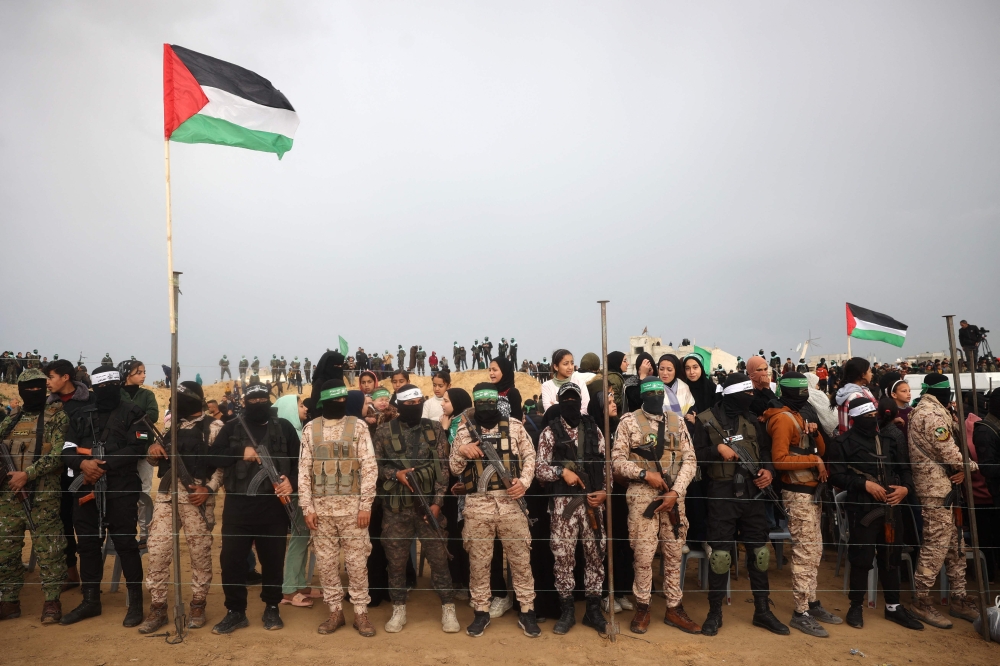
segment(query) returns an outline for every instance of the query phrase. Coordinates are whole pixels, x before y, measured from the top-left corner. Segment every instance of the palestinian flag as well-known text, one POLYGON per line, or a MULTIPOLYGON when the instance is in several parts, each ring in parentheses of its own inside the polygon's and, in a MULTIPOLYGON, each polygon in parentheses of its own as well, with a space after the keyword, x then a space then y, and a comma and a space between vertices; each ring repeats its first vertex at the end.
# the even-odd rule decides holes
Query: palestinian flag
POLYGON ((164 127, 166 139, 186 143, 210 143, 276 153, 279 159, 292 148, 294 134, 299 122, 297 114, 285 96, 266 79, 244 68, 174 45, 164 44, 164 127))
POLYGON ((861 339, 880 341, 899 347, 903 347, 908 326, 886 315, 848 303, 846 307, 847 329, 848 336, 861 339))

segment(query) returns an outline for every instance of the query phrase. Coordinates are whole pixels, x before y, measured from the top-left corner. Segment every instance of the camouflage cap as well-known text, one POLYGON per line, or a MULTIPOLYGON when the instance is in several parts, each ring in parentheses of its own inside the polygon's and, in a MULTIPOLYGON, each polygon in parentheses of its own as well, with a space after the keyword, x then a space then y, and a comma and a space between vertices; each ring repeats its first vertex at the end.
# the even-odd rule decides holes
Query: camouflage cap
POLYGON ((46 375, 38 368, 28 368, 18 376, 17 382, 21 383, 40 379, 43 380, 47 379, 46 375))

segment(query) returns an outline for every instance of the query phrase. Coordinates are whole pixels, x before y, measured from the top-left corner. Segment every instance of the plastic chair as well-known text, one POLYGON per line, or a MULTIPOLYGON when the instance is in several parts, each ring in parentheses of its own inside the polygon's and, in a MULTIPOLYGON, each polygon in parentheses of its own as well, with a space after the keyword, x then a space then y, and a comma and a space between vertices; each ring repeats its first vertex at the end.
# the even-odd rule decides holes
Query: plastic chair
POLYGON ((849 523, 847 519, 846 510, 844 503, 846 499, 847 491, 842 491, 834 495, 834 507, 835 525, 837 529, 838 538, 836 568, 835 569, 835 576, 839 576, 842 562, 846 562, 847 552, 849 541, 849 523))
POLYGON ((783 548, 785 540, 791 540, 790 532, 787 526, 787 521, 778 521, 778 529, 769 532, 768 539, 772 544, 774 549, 777 569, 781 571, 783 564, 783 548))
MULTIPOLYGON (((139 507, 140 525, 139 541, 144 544, 148 535, 148 527, 151 521, 153 512, 153 502, 149 495, 141 492, 138 503, 139 507), (145 516, 145 521, 141 520, 145 516)), ((102 567, 109 555, 115 556, 110 591, 116 593, 119 587, 122 574, 122 567, 111 537, 106 535, 102 556, 102 567)), ((148 552, 147 546, 143 545, 140 549, 140 557, 148 552)))

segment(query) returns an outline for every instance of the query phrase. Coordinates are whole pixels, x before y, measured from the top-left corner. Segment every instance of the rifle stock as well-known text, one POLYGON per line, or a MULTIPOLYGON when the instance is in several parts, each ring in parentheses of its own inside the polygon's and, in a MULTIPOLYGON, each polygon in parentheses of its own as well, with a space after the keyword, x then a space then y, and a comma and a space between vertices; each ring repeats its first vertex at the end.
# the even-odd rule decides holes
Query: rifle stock
MULTIPOLYGON (((0 462, 4 468, 0 482, 0 488, 7 484, 9 478, 8 473, 18 472, 9 447, 4 441, 20 420, 22 414, 18 411, 10 415, 10 424, 0 436, 0 462)), ((15 499, 21 503, 27 524, 32 534, 38 530, 34 522, 31 511, 31 496, 25 487, 17 491, 11 491, 15 499)))
MULTIPOLYGON (((412 492, 417 504, 418 510, 424 517, 442 541, 446 540, 448 536, 444 525, 433 512, 431 508, 432 504, 428 498, 422 491, 418 483, 416 476, 413 471, 409 471, 404 475, 412 488, 412 492)), ((451 553, 445 546, 445 552, 449 560, 454 559, 451 553)))

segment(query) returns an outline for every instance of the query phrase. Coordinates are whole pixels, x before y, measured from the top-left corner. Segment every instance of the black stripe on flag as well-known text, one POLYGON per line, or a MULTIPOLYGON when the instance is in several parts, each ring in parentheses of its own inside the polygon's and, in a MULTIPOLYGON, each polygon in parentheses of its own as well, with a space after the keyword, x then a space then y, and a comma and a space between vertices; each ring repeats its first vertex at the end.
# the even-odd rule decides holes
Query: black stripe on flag
POLYGON ((211 86, 264 106, 295 111, 285 96, 263 77, 242 67, 175 45, 170 46, 201 86, 211 86))
POLYGON ((860 320, 888 328, 904 331, 908 330, 908 326, 898 321, 887 315, 857 306, 853 304, 847 303, 855 320, 860 320))

